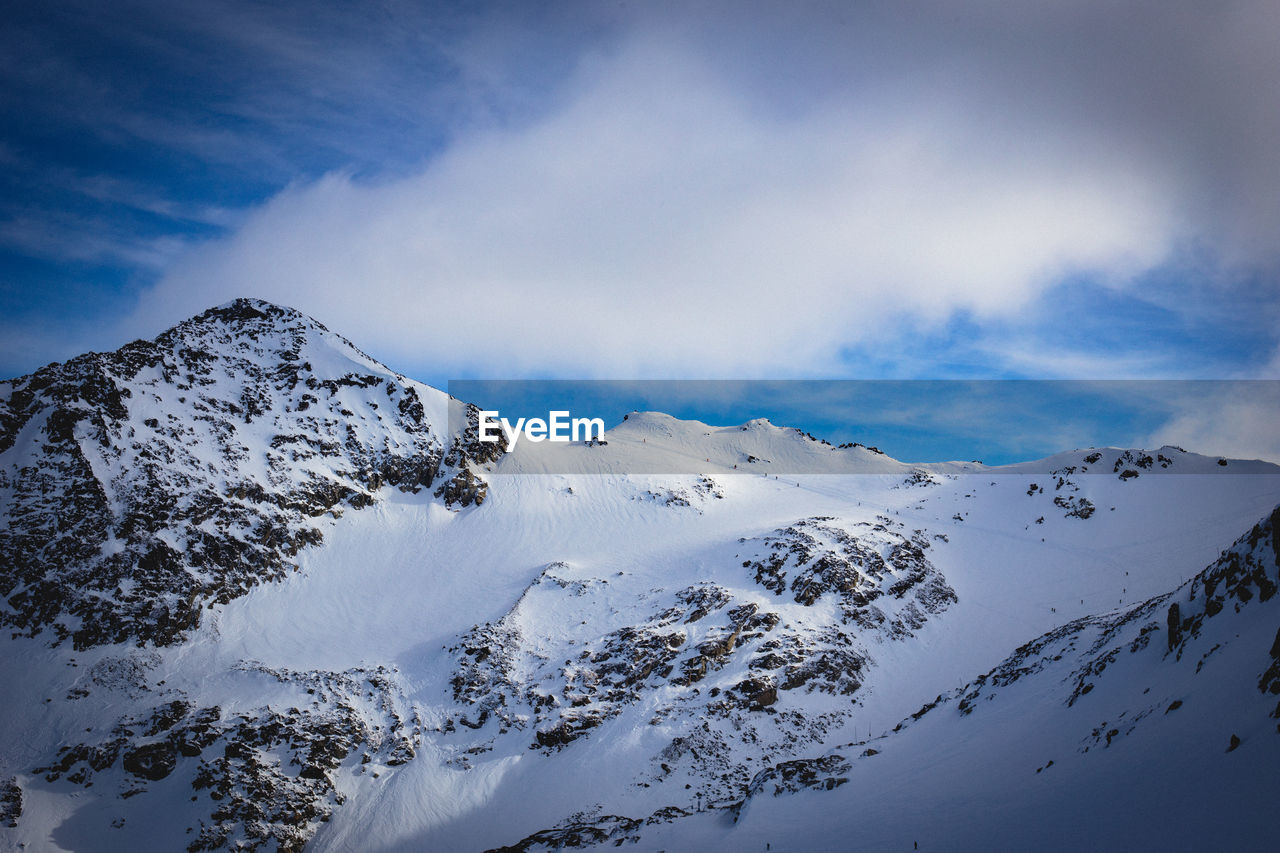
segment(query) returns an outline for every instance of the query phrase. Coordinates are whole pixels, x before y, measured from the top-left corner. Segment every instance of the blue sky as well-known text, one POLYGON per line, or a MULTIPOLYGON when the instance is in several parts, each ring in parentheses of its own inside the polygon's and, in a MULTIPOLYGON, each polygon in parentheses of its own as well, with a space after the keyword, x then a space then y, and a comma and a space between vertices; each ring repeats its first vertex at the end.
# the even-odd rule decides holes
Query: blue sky
MULTIPOLYGON (((124 2, 6 3, 0 39, 0 374, 18 375, 89 349, 112 348, 239 295, 259 296, 307 311, 401 371, 437 385, 461 378, 1280 378, 1280 60, 1273 46, 1280 10, 1269 2, 917 2, 659 3, 124 2)), ((1239 434, 1219 442, 1234 447, 1266 438, 1239 434)))
POLYGON ((548 418, 551 410, 566 410, 574 418, 600 418, 611 429, 633 411, 657 411, 718 426, 734 426, 762 416, 779 426, 796 426, 833 444, 856 442, 872 446, 904 462, 975 461, 998 465, 1043 458, 1070 449, 1113 446, 1155 449, 1166 445, 1237 458, 1274 458, 1274 414, 1280 410, 1280 383, 1273 380, 877 380, 453 380, 448 392, 515 423, 518 418, 548 418), (1238 424, 1238 429, 1222 429, 1223 419, 1238 424))

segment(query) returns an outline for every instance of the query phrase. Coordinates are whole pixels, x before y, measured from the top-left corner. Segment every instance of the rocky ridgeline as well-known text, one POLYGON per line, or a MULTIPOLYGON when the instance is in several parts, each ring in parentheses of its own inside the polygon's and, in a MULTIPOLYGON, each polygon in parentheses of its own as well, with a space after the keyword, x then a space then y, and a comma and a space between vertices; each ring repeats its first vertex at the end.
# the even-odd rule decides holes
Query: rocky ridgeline
POLYGON ((395 671, 381 667, 340 672, 273 670, 251 662, 240 669, 294 688, 298 702, 287 707, 266 706, 247 713, 229 713, 218 707, 196 707, 181 694, 143 713, 121 719, 99 740, 62 747, 54 763, 33 770, 48 782, 92 787, 97 782, 118 787, 117 795, 127 798, 177 786, 189 788, 193 804, 188 850, 300 850, 343 801, 337 785, 339 774, 357 774, 405 764, 414 757, 422 736, 422 723, 403 698, 395 671))
MULTIPOLYGON (((1093 516, 1096 510, 1095 504, 1086 497, 1079 495, 1080 486, 1074 475, 1088 473, 1090 465, 1095 465, 1102 457, 1101 453, 1093 452, 1082 458, 1082 465, 1069 465, 1049 472, 1054 494, 1052 498, 1053 505, 1063 511, 1064 517, 1084 520, 1093 516)), ((1027 489, 1027 496, 1034 497, 1046 494, 1045 486, 1032 482, 1027 489)), ((1124 458, 1133 456, 1131 451, 1125 451, 1117 461, 1117 466, 1122 466, 1124 458)), ((1040 516, 1036 523, 1043 523, 1044 517, 1040 516)))
MULTIPOLYGON (((643 820, 617 815, 576 814, 552 828, 536 832, 511 845, 490 849, 485 853, 526 853, 595 847, 616 847, 642 842, 645 828, 656 824, 673 822, 690 816, 693 812, 676 806, 665 806, 643 820)), ((816 757, 783 761, 756 773, 743 788, 741 800, 708 805, 708 810, 719 811, 735 823, 754 798, 765 796, 780 797, 809 790, 830 791, 846 783, 853 764, 842 755, 830 753, 816 757)), ((867 748, 860 757, 865 759, 878 752, 867 748)))
MULTIPOLYGON (((1186 472, 1185 467, 1177 467, 1177 461, 1188 453, 1180 447, 1166 446, 1153 453, 1140 450, 1128 449, 1121 451, 1091 451, 1079 457, 1079 463, 1066 465, 1048 472, 1048 479, 1029 483, 1027 494, 1031 498, 1048 499, 1066 518, 1089 519, 1095 515, 1097 506, 1082 494, 1080 475, 1096 475, 1111 474, 1123 482, 1135 480, 1145 472, 1170 470, 1186 472)), ((1228 460, 1219 458, 1217 462, 1218 470, 1228 468, 1228 460)), ((1044 523, 1043 514, 1035 522, 1044 523)))
POLYGON ((414 492, 434 486, 441 500, 463 506, 484 500, 485 486, 475 466, 502 448, 464 439, 451 443, 425 406, 444 408, 443 401, 423 399, 434 392, 390 371, 320 324, 296 311, 255 300, 238 300, 185 321, 151 341, 136 341, 112 353, 91 353, 0 385, 0 624, 19 634, 72 642, 77 649, 126 640, 171 644, 199 624, 203 609, 241 596, 256 584, 280 578, 293 569, 298 550, 322 541, 322 519, 370 505, 383 486, 414 492))

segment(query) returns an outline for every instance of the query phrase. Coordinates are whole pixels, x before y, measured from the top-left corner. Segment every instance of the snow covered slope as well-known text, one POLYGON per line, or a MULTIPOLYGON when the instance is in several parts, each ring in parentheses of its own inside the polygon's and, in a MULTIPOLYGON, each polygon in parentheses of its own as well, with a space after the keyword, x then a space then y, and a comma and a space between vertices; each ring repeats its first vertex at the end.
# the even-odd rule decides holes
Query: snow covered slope
POLYGON ((1276 596, 1280 554, 1280 507, 1242 536, 1214 562, 1179 588, 1134 606, 1072 621, 1021 646, 996 668, 926 704, 885 735, 846 744, 757 775, 742 802, 675 827, 638 825, 622 832, 648 849, 692 845, 705 849, 737 849, 743 837, 772 841, 776 849, 841 850, 856 836, 860 849, 918 849, 1266 850, 1274 848, 1274 807, 1280 758, 1280 605, 1276 596))
MULTIPOLYGON (((1155 766, 1132 829, 1101 828, 1118 841, 1162 836, 1153 804, 1202 770, 1217 783, 1274 799, 1280 785, 1260 773, 1279 744, 1267 696, 1276 573, 1270 520, 1235 544, 1239 570, 1219 553, 1280 503, 1280 468, 1177 450, 1081 449, 1022 466, 906 465, 865 447, 837 448, 763 421, 718 428, 653 413, 633 414, 598 446, 521 444, 507 456, 447 431, 447 396, 396 375, 301 314, 259 302, 237 301, 114 354, 87 356, 8 384, 4 397, 3 618, 11 628, 0 669, 8 694, 0 721, 0 843, 14 849, 123 850, 225 849, 420 850, 550 849, 638 839, 638 849, 846 849, 853 833, 871 849, 1029 847, 1044 826, 1066 839, 1077 807, 1117 817, 1119 787, 1155 766), (1177 601, 1179 634, 1170 651, 1168 609, 1177 601)), ((1266 812, 1242 812, 1224 836, 1246 848, 1270 828, 1266 812)))

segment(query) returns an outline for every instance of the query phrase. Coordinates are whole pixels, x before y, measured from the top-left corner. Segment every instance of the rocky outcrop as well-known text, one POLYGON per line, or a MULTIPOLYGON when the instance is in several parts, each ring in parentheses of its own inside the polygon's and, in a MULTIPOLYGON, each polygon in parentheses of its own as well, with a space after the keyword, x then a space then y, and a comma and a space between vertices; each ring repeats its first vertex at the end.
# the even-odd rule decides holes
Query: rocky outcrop
POLYGON ((444 431, 444 397, 385 368, 315 321, 293 310, 254 300, 238 300, 183 322, 151 341, 136 341, 114 352, 88 354, 0 385, 0 489, 9 495, 0 507, 0 624, 17 634, 71 643, 78 649, 126 640, 171 644, 199 625, 204 609, 243 595, 256 584, 279 579, 296 567, 295 555, 323 538, 324 519, 372 504, 383 487, 414 493, 446 477, 448 502, 471 506, 483 500, 485 485, 444 431), (428 415, 424 395, 439 395, 438 414, 428 415))
POLYGON ((0 781, 0 825, 15 829, 22 814, 23 804, 22 791, 15 778, 0 781))
POLYGON ((248 662, 239 668, 246 677, 263 677, 292 689, 299 702, 287 707, 265 706, 251 712, 229 713, 219 706, 196 708, 182 697, 156 706, 149 713, 125 717, 112 726, 104 739, 62 747, 54 763, 34 770, 49 783, 59 782, 88 787, 111 778, 117 765, 125 773, 121 796, 143 795, 160 786, 189 785, 199 822, 190 827, 189 851, 281 849, 299 850, 343 802, 337 778, 354 753, 362 752, 357 774, 375 765, 394 767, 411 761, 421 740, 421 721, 407 709, 393 671, 383 667, 336 672, 275 670, 248 662))
POLYGON ((883 515, 874 523, 843 524, 825 516, 801 520, 755 543, 759 555, 742 563, 758 584, 778 596, 789 594, 793 601, 810 607, 826 595, 838 602, 844 623, 895 636, 906 636, 925 622, 929 615, 940 613, 958 598, 924 553, 932 546, 921 530, 905 535, 898 524, 883 515))
POLYGON ((515 844, 491 849, 485 853, 527 853, 534 850, 558 850, 608 845, 619 846, 629 842, 634 843, 639 840, 638 830, 644 822, 616 815, 605 815, 600 817, 571 820, 557 827, 533 833, 515 844))

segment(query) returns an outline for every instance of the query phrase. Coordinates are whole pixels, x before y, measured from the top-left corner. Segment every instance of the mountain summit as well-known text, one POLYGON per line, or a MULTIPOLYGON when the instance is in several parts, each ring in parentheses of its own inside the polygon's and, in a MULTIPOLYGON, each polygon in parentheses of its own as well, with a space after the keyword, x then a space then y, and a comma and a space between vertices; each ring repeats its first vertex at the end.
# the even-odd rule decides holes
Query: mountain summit
MULTIPOLYGON (((294 567, 299 549, 319 543, 330 520, 370 505, 384 486, 414 493, 468 469, 462 453, 449 451, 447 395, 395 373, 316 321, 292 309, 257 300, 239 299, 197 315, 149 341, 136 341, 114 352, 88 354, 0 385, 0 486, 8 497, 0 511, 5 608, 0 622, 33 637, 45 631, 80 648, 129 640, 171 643, 199 624, 203 608, 239 597, 257 583, 280 578, 294 567)), ((465 503, 476 498, 454 488, 448 498, 465 503)))

